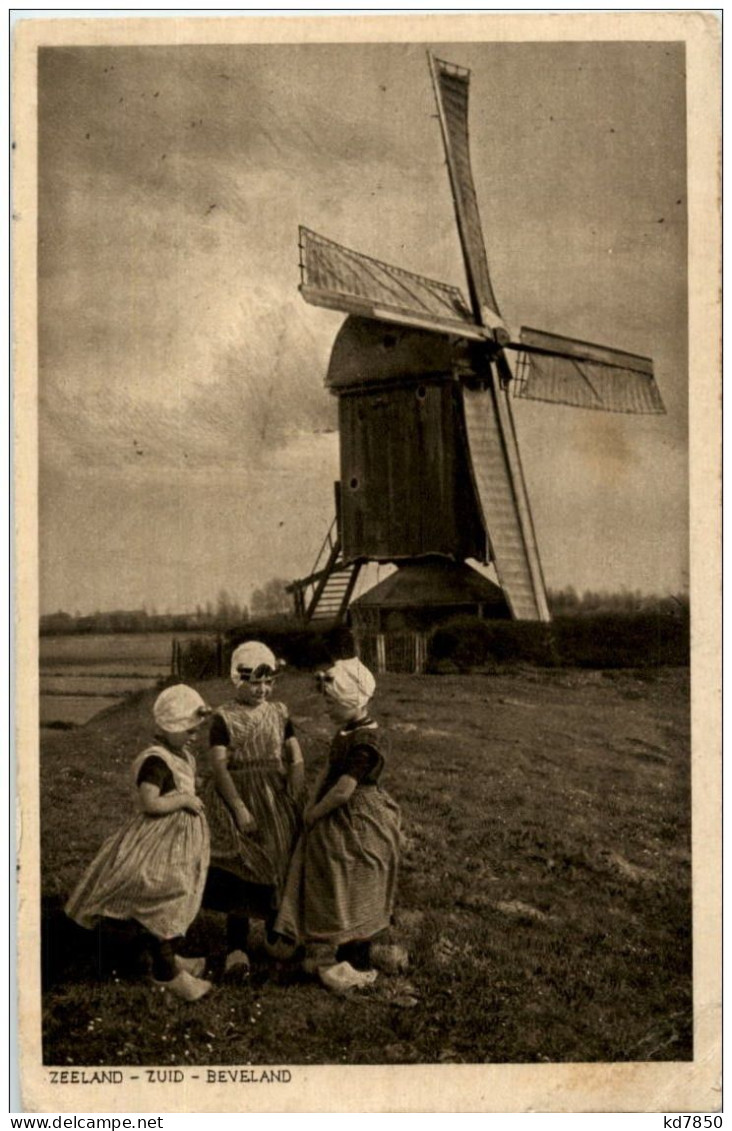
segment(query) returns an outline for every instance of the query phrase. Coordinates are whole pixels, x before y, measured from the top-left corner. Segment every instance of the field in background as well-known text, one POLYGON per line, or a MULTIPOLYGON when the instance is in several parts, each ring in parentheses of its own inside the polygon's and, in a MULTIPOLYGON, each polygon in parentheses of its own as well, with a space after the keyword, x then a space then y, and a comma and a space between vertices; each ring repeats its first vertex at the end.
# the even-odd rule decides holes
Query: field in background
POLYGON ((108 633, 44 636, 40 637, 40 662, 42 670, 62 667, 71 671, 85 671, 96 668, 103 668, 105 672, 156 674, 162 669, 169 671, 170 665, 172 634, 168 633, 108 633))
POLYGON ((171 671, 172 633, 84 634, 40 636, 40 720, 42 726, 65 725, 78 726, 132 692, 153 686, 171 671))
MULTIPOLYGON (((72 732, 43 731, 41 760, 44 947, 44 1060, 55 1065, 518 1062, 682 1060, 692 1058, 689 669, 590 671, 525 669, 500 675, 381 676, 374 712, 388 730, 391 752, 384 784, 403 807, 405 839, 395 936, 410 948, 411 970, 399 977, 380 976, 374 990, 351 1000, 338 999, 287 965, 272 967, 254 941, 252 976, 240 984, 218 981, 223 955, 223 921, 205 911, 190 932, 187 953, 208 953, 216 985, 210 996, 194 1006, 170 1001, 151 986, 135 941, 120 930, 98 937, 66 924, 59 908, 99 845, 131 812, 129 765, 149 736, 150 690, 72 732)), ((329 727, 311 677, 291 670, 281 678, 276 693, 290 705, 312 775, 328 749, 329 727)), ((226 680, 199 684, 203 696, 216 704, 231 694, 226 680)))
MULTIPOLYGON (((452 617, 420 637, 420 648, 416 648, 414 632, 385 638, 389 670, 413 671, 418 652, 426 661, 426 670, 444 675, 480 671, 507 671, 524 664, 558 668, 658 668, 689 663, 689 603, 679 598, 642 598, 631 594, 586 594, 582 600, 570 591, 553 595, 553 624, 478 619, 471 616, 452 617)), ((208 679, 227 673, 230 648, 239 640, 255 636, 269 644, 278 656, 296 668, 310 669, 328 663, 327 629, 319 625, 299 626, 289 617, 279 616, 247 624, 224 635, 208 631, 76 633, 40 636, 40 713, 42 726, 62 728, 82 724, 125 695, 155 685, 173 670, 183 679, 208 679)), ((375 636, 359 633, 361 654, 372 667, 376 664, 375 636)))

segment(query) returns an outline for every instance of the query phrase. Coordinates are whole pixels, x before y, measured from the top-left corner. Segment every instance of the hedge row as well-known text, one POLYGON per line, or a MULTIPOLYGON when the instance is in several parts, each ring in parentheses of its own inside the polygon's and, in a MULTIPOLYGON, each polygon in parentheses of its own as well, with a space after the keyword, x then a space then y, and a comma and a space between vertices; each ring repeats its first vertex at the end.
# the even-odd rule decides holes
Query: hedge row
MULTIPOLYGON (((592 615, 556 617, 549 625, 526 622, 490 620, 462 616, 434 628, 428 642, 428 670, 435 673, 522 662, 546 667, 633 668, 689 664, 689 617, 683 611, 674 616, 665 611, 630 613, 600 613, 592 615)), ((285 620, 246 625, 246 629, 216 638, 193 638, 180 642, 178 675, 188 678, 204 678, 227 674, 232 650, 243 640, 256 638, 267 644, 279 659, 294 667, 312 670, 350 653, 352 642, 349 631, 299 627, 285 620)))
POLYGON ((539 665, 590 668, 627 668, 686 665, 689 661, 689 616, 644 612, 632 614, 601 613, 579 617, 558 617, 548 625, 513 621, 482 621, 475 618, 462 618, 436 628, 429 642, 429 668, 434 671, 444 670, 449 664, 461 670, 484 665, 521 662, 539 665))
POLYGON ((688 613, 673 614, 648 612, 633 614, 617 614, 599 613, 593 616, 558 618, 553 624, 557 649, 565 666, 607 668, 674 666, 688 665, 690 661, 690 626, 688 613))

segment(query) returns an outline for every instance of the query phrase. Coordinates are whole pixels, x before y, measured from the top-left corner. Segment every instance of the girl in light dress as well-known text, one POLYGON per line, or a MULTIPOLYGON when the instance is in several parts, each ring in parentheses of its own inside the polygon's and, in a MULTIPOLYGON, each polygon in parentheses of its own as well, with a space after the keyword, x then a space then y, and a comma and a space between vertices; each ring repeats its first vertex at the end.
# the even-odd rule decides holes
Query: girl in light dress
POLYGON ((201 978, 206 959, 181 957, 176 951, 200 908, 209 860, 209 831, 201 799, 196 796, 195 759, 189 747, 210 710, 196 691, 182 684, 167 688, 157 698, 152 711, 156 729, 155 742, 136 757, 132 769, 139 812, 104 843, 66 904, 66 914, 84 928, 92 929, 102 918, 138 921, 149 934, 153 958, 153 982, 183 999, 193 1002, 208 992, 212 984, 201 978))
POLYGON ((236 648, 232 656, 230 673, 237 697, 215 709, 210 732, 209 778, 202 792, 211 829, 211 864, 204 900, 205 906, 227 913, 227 954, 225 972, 249 967, 247 948, 250 916, 264 919, 269 945, 277 942, 272 931, 290 859, 300 830, 304 771, 302 753, 285 705, 271 699, 276 673, 276 658, 268 647, 257 641, 249 641, 236 648))
POLYGON ((323 982, 332 988, 366 985, 377 975, 371 969, 371 941, 390 926, 394 905, 400 847, 400 808, 379 785, 384 766, 384 747, 377 724, 367 712, 376 685, 372 674, 356 657, 337 661, 322 677, 326 711, 337 728, 331 744, 329 759, 315 784, 312 802, 304 811, 305 831, 294 854, 276 926, 278 933, 306 945, 311 954, 309 966, 317 968, 323 982))

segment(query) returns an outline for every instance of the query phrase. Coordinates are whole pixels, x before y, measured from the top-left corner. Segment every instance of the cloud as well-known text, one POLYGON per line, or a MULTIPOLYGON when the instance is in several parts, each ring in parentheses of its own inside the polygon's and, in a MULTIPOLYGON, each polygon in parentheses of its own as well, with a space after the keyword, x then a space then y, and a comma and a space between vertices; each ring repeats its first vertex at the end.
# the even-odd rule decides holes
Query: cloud
POLYGON ((108 608, 154 606, 161 610, 187 610, 212 599, 223 586, 246 604, 253 590, 274 576, 291 578, 308 575, 334 514, 333 484, 338 468, 337 434, 292 436, 287 446, 264 453, 257 465, 221 461, 206 467, 152 468, 142 459, 129 466, 81 467, 69 465, 46 478, 40 501, 41 607, 46 610, 91 611, 108 608))
POLYGON ((88 385, 43 378, 41 384, 41 447, 43 463, 53 471, 60 466, 178 468, 183 466, 242 465, 255 469, 266 455, 303 433, 334 430, 336 423, 336 404, 323 385, 327 355, 312 334, 294 332, 288 307, 279 309, 261 296, 261 318, 255 318, 256 333, 252 332, 251 310, 241 315, 227 342, 220 343, 205 373, 180 375, 173 366, 147 381, 144 370, 127 386, 100 369, 89 375, 88 385))

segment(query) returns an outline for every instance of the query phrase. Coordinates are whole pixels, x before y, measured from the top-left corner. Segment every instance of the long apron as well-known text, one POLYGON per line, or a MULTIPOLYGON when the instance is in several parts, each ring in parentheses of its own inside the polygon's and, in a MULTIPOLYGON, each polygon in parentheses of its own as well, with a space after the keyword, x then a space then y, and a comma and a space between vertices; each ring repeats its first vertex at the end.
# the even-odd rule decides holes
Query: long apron
POLYGON ((371 938, 389 926, 394 908, 400 846, 400 809, 396 802, 377 785, 357 786, 349 801, 326 815, 300 837, 291 865, 275 929, 283 934, 303 942, 331 942, 335 944, 371 938))
MULTIPOLYGON (((85 872, 66 905, 66 914, 83 927, 92 928, 101 918, 134 919, 161 940, 184 935, 199 911, 209 862, 210 844, 208 824, 205 816, 181 809, 168 814, 152 815, 140 812, 107 840, 85 872)), ((177 793, 195 793, 195 758, 187 751, 181 758, 161 746, 154 745, 135 758, 132 769, 135 783, 143 762, 150 756, 161 758, 171 770, 177 793)))
POLYGON ((283 704, 266 701, 252 708, 235 702, 217 708, 226 723, 230 738, 227 756, 227 769, 238 794, 255 819, 257 827, 253 833, 240 833, 229 808, 219 793, 211 773, 202 791, 211 830, 211 865, 248 884, 262 885, 273 888, 278 903, 301 824, 299 810, 287 791, 287 772, 282 758, 287 711, 283 704))

